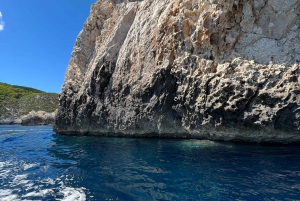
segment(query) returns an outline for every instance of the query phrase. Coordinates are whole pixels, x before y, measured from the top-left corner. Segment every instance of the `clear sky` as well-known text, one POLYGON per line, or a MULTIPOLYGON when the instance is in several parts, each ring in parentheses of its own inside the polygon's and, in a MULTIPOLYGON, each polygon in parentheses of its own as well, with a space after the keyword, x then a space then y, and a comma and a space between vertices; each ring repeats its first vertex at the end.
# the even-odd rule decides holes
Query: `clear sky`
POLYGON ((83 24, 88 17, 91 5, 97 0, 56 0, 52 1, 46 0, 0 0, 0 82, 4 82, 10 84, 30 87, 42 90, 48 92, 60 92, 66 70, 76 38, 83 26, 83 24))

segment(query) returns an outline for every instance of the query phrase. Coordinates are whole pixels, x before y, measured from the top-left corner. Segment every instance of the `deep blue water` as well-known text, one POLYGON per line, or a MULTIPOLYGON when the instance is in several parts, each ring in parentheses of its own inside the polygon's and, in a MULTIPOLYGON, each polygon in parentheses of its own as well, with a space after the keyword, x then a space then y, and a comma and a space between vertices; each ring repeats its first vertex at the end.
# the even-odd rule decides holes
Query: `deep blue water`
POLYGON ((25 127, 18 125, 0 125, 0 200, 154 200, 300 200, 300 147, 295 145, 266 145, 239 143, 232 143, 191 140, 165 139, 139 139, 92 137, 69 137, 54 134, 51 126, 25 127))

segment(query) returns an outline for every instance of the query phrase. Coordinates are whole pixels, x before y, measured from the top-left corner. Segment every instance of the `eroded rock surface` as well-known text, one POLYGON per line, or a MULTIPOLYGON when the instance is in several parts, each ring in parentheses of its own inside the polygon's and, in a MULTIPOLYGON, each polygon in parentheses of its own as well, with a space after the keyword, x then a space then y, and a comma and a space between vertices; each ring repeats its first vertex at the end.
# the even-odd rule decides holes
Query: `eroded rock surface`
POLYGON ((300 0, 248 0, 145 0, 141 1, 107 0, 99 0, 92 7, 90 15, 77 39, 66 74, 63 89, 60 95, 60 106, 55 122, 54 131, 63 134, 94 134, 116 136, 133 136, 186 137, 222 140, 238 140, 262 142, 300 142, 300 27, 300 0))
POLYGON ((21 117, 21 124, 24 126, 41 125, 53 125, 54 123, 55 115, 57 111, 50 113, 48 113, 44 111, 31 111, 30 113, 21 117))
POLYGON ((21 122, 21 118, 17 116, 12 116, 8 115, 10 116, 6 115, 8 116, 1 116, 0 119, 0 125, 3 124, 20 124, 21 122))

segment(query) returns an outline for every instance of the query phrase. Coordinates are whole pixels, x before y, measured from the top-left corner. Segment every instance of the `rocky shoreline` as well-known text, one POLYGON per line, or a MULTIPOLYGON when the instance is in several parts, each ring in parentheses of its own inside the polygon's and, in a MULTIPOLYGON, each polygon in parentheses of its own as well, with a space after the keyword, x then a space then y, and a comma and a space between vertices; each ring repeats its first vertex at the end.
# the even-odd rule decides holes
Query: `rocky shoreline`
POLYGON ((29 114, 21 116, 22 117, 10 117, 12 116, 5 117, 5 116, 0 118, 0 125, 3 124, 20 124, 24 126, 44 125, 53 125, 54 123, 55 115, 57 111, 50 113, 48 113, 44 111, 31 111, 29 114))
POLYGON ((21 121, 21 125, 31 126, 32 125, 53 125, 54 123, 54 122, 56 111, 51 113, 48 113, 44 111, 36 111, 38 112, 33 111, 28 114, 23 116, 22 115, 21 121))
POLYGON ((21 119, 18 117, 6 116, 2 116, 0 119, 0 125, 3 124, 21 124, 21 119))
POLYGON ((98 135, 136 137, 173 137, 233 141, 266 142, 278 142, 283 143, 300 142, 300 83, 300 4, 298 0, 284 1, 277 0, 231 1, 156 0, 126 1, 99 0, 92 7, 90 15, 77 39, 66 74, 62 92, 60 96, 60 106, 55 119, 54 131, 61 134, 72 135, 98 135))
POLYGON ((31 124, 37 124, 35 125, 44 124, 54 124, 54 119, 55 113, 54 113, 58 106, 58 94, 54 93, 48 93, 32 88, 24 86, 11 85, 9 84, 0 82, 0 124, 24 124, 22 125, 31 124))

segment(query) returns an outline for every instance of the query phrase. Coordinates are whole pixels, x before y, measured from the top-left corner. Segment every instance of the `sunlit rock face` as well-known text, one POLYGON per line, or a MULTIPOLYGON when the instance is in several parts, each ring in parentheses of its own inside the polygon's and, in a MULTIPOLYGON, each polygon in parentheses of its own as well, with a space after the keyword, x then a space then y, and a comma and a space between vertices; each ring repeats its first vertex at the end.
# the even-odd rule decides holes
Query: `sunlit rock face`
POLYGON ((51 113, 48 113, 44 111, 31 111, 30 113, 21 117, 21 124, 24 126, 43 125, 53 125, 56 111, 51 113))
POLYGON ((67 71, 60 99, 60 106, 56 119, 54 130, 62 134, 91 134, 142 137, 150 136, 169 137, 185 137, 224 140, 238 140, 262 142, 300 142, 300 27, 300 0, 251 0, 145 0, 141 1, 111 0, 99 0, 92 7, 90 15, 77 39, 67 71))

